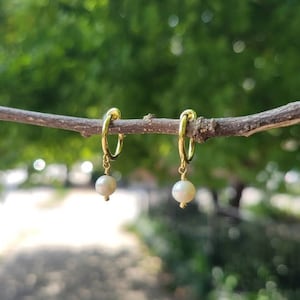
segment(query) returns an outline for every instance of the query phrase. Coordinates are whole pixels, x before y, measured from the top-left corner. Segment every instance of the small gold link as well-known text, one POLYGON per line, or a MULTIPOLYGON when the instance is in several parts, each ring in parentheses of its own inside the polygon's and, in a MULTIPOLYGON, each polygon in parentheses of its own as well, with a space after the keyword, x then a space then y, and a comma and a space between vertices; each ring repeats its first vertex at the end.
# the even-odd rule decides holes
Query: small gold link
POLYGON ((186 164, 185 160, 181 160, 181 163, 178 169, 179 174, 181 174, 181 180, 186 180, 187 168, 187 162, 186 164))
POLYGON ((103 157, 103 163, 104 173, 105 175, 109 175, 110 167, 111 167, 110 164, 110 160, 108 155, 106 154, 104 154, 103 157))

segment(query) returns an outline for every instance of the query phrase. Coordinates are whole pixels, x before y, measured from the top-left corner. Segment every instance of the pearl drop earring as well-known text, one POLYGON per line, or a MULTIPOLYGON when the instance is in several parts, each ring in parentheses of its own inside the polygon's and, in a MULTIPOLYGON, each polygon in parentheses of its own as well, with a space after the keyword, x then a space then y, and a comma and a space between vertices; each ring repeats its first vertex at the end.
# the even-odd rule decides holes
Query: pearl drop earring
POLYGON ((187 122, 196 120, 197 117, 196 112, 190 109, 186 109, 188 110, 183 111, 180 117, 180 119, 178 145, 180 160, 181 162, 178 171, 181 175, 181 180, 175 183, 172 189, 172 195, 176 201, 180 203, 180 208, 185 208, 187 204, 194 199, 196 192, 195 186, 191 182, 186 179, 187 169, 187 165, 192 159, 194 154, 195 146, 195 140, 191 137, 189 141, 189 145, 188 154, 186 154, 185 145, 185 137, 187 122))
POLYGON ((121 118, 121 113, 119 109, 115 108, 111 108, 105 115, 102 127, 102 136, 101 141, 103 153, 103 161, 104 175, 100 176, 97 180, 95 184, 95 188, 97 192, 103 196, 106 201, 108 201, 111 194, 115 191, 117 186, 115 178, 109 175, 110 169, 110 160, 116 159, 120 154, 122 150, 123 145, 124 135, 122 134, 118 134, 118 141, 114 155, 110 152, 107 138, 109 126, 111 121, 116 120, 121 118))

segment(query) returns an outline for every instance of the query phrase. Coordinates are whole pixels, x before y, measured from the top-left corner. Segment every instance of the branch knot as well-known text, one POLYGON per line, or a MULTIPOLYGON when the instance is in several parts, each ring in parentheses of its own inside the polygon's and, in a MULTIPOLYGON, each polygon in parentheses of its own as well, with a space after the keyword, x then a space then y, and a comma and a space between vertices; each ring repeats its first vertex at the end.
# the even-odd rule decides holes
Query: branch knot
POLYGON ((215 134, 216 126, 217 128, 217 123, 215 119, 206 119, 202 116, 198 117, 200 118, 197 118, 195 125, 193 129, 192 135, 195 140, 200 143, 204 143, 207 139, 215 134))

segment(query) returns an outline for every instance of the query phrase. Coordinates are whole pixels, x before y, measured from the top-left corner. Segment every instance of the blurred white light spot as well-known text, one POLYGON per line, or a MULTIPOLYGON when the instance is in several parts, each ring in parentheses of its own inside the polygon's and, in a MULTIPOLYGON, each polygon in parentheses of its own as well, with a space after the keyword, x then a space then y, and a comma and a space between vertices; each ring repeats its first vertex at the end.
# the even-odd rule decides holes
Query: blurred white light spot
MULTIPOLYGON (((264 195, 263 191, 253 187, 248 187, 243 190, 241 201, 243 207, 245 206, 249 206, 254 205, 258 203, 263 200, 264 195)), ((265 180, 260 180, 261 182, 266 181, 267 177, 265 180)))
POLYGON ((212 194, 209 190, 204 188, 200 188, 197 192, 196 196, 196 200, 199 207, 202 211, 211 212, 215 211, 214 210, 214 206, 212 194))
POLYGON ((88 161, 84 161, 81 165, 81 171, 85 173, 91 173, 93 170, 93 166, 92 162, 88 161))
POLYGON ((73 165, 68 175, 69 182, 74 185, 76 185, 80 186, 89 184, 91 179, 91 175, 93 168, 93 164, 89 161, 86 161, 82 162, 78 162, 73 165))
POLYGON ((239 40, 233 43, 233 51, 236 53, 240 53, 244 51, 246 46, 244 41, 240 40, 239 40))
POLYGON ((175 37, 172 37, 170 44, 170 49, 171 53, 177 56, 181 55, 183 51, 182 39, 178 36, 173 36, 175 37))
POLYGON ((292 184, 296 183, 300 183, 300 173, 294 170, 291 170, 286 173, 284 178, 286 183, 292 184))
POLYGON ((209 10, 205 10, 201 15, 201 19, 203 22, 204 23, 209 23, 213 18, 213 13, 209 10))
POLYGON ((289 139, 285 141, 281 144, 281 146, 282 148, 287 151, 292 152, 297 150, 299 145, 298 141, 293 139, 289 139))
POLYGON ((45 175, 44 173, 45 178, 44 178, 45 180, 50 182, 53 181, 63 182, 67 179, 67 175, 68 171, 66 166, 62 164, 49 164, 45 170, 45 175))
POLYGON ((40 171, 44 170, 46 166, 46 162, 42 159, 36 159, 33 163, 33 167, 36 171, 40 171))
POLYGON ((168 19, 168 25, 173 28, 177 26, 179 22, 179 19, 177 15, 171 15, 168 19))
POLYGON ((242 86, 245 91, 250 91, 254 88, 256 83, 254 79, 250 78, 247 78, 243 81, 242 86))
POLYGON ((51 296, 55 296, 59 294, 61 291, 63 287, 62 283, 59 281, 55 282, 53 279, 53 282, 51 282, 42 289, 43 293, 52 298, 51 296))
POLYGON ((0 172, 0 183, 8 187, 15 187, 23 183, 27 180, 28 176, 27 170, 23 168, 19 168, 17 169, 13 169, 0 172))

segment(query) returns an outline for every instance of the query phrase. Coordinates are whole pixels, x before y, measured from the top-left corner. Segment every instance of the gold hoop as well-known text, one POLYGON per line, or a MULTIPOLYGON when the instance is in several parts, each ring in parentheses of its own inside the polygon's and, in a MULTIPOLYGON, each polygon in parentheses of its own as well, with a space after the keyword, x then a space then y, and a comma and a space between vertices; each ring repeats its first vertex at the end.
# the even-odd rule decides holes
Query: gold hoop
POLYGON ((190 137, 189 144, 188 154, 186 154, 185 143, 185 137, 187 122, 190 121, 196 120, 197 116, 197 115, 195 111, 191 109, 186 109, 188 110, 183 111, 180 116, 179 135, 178 143, 179 153, 182 164, 183 165, 190 162, 192 159, 194 155, 195 147, 195 141, 192 137, 191 139, 190 137))
POLYGON ((104 157, 109 157, 109 159, 116 159, 120 154, 122 150, 124 137, 124 134, 118 134, 118 141, 114 155, 110 152, 107 138, 109 126, 112 120, 116 120, 121 118, 121 113, 119 109, 115 108, 110 108, 105 115, 102 127, 102 138, 101 140, 104 157))

